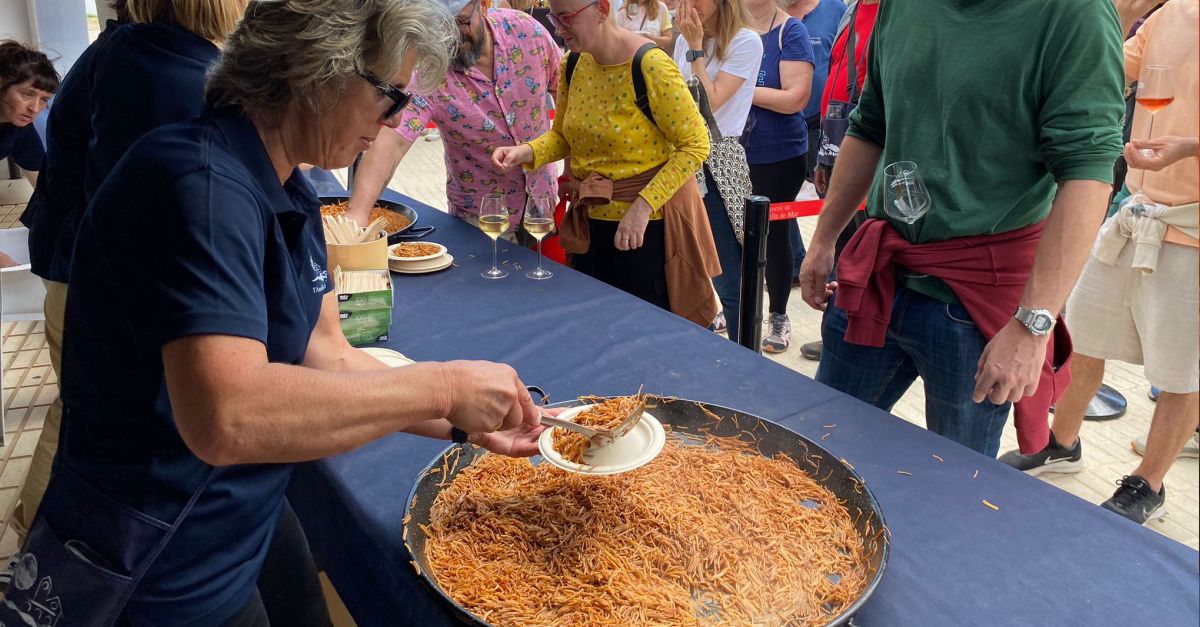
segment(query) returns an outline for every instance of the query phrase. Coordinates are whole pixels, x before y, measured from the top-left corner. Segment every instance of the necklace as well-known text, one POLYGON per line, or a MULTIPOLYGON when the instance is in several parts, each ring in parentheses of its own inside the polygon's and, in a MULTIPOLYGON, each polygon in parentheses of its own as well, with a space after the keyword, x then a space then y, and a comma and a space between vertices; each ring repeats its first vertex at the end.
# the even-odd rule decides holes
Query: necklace
MULTIPOLYGON (((760 32, 761 35, 768 33, 773 29, 777 21, 780 10, 776 9, 772 14, 771 21, 768 27, 760 32)), ((760 21, 752 15, 752 23, 755 30, 757 30, 762 21, 760 21)))

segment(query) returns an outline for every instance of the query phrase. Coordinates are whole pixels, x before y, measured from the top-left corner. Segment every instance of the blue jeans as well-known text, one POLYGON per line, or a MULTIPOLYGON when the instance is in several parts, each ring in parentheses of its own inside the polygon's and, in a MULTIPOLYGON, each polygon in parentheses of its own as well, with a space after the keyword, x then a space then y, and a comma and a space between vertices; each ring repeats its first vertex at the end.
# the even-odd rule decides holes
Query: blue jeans
POLYGON ((832 305, 827 310, 822 323, 823 351, 816 378, 823 383, 889 412, 919 375, 924 379, 926 426, 932 431, 990 457, 996 456, 1011 404, 975 403, 972 398, 978 361, 987 342, 961 305, 945 303, 911 290, 899 287, 894 300, 892 315, 884 346, 879 348, 850 344, 843 338, 847 323, 845 311, 832 305))
POLYGON ((713 278, 713 286, 725 312, 725 321, 731 341, 738 342, 738 313, 742 307, 742 245, 738 244, 738 237, 733 232, 733 224, 725 208, 725 202, 720 192, 716 190, 716 182, 708 172, 708 168, 704 168, 704 184, 708 185, 708 192, 704 197, 704 209, 708 209, 708 222, 713 231, 713 242, 716 246, 716 257, 721 263, 721 275, 713 278))
POLYGON ((806 255, 806 251, 798 224, 795 219, 789 221, 789 234, 793 255, 793 282, 798 281, 800 273, 801 266, 806 255))
POLYGON ((712 177, 705 168, 707 190, 704 200, 722 272, 718 277, 713 278, 713 283, 725 313, 729 340, 738 342, 739 325, 741 268, 742 249, 737 239, 723 200, 712 177))

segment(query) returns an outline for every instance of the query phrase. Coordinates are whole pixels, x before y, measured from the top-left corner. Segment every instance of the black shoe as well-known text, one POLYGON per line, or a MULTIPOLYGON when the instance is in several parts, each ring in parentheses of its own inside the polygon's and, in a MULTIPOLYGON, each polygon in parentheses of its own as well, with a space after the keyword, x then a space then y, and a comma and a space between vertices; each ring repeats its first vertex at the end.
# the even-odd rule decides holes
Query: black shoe
POLYGON ((1009 451, 1000 457, 999 461, 1034 476, 1047 472, 1068 473, 1075 473, 1082 470, 1082 456, 1081 439, 1078 438, 1073 448, 1069 449, 1060 446, 1051 431, 1049 444, 1039 452, 1029 455, 1022 455, 1019 450, 1009 451))
POLYGON ((801 346, 801 354, 805 359, 813 361, 820 361, 824 344, 820 341, 807 343, 801 346))
POLYGON ((1103 508, 1116 513, 1138 524, 1143 524, 1149 520, 1161 517, 1165 514, 1162 508, 1165 501, 1165 484, 1157 494, 1143 477, 1129 474, 1116 483, 1120 486, 1116 491, 1113 496, 1102 504, 1103 508))

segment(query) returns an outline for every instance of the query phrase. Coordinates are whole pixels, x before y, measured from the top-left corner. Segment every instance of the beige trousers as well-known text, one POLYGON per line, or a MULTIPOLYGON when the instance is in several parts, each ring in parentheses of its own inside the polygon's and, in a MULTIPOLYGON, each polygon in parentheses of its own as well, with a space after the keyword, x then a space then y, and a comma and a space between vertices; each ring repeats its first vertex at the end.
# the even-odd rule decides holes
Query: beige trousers
MULTIPOLYGON (((32 523, 48 484, 52 465, 57 450, 62 414, 61 395, 55 397, 48 411, 20 496, 20 501, 14 513, 17 523, 27 530, 32 523)), ((51 364, 59 386, 62 382, 61 364, 64 320, 67 295, 67 284, 45 280, 46 294, 44 303, 45 323, 45 335, 50 354, 51 364)))

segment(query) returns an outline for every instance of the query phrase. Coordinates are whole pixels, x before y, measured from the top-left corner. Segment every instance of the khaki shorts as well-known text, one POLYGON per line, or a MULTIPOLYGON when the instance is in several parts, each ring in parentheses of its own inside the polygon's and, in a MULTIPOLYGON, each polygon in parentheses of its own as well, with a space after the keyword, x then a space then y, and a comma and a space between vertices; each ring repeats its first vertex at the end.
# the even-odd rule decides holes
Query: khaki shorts
POLYGON ((1166 243, 1162 245, 1155 273, 1135 277, 1142 273, 1131 269, 1134 246, 1131 241, 1122 251, 1115 264, 1111 266, 1090 257, 1067 303, 1065 319, 1073 339, 1075 352, 1100 359, 1113 359, 1135 364, 1144 364, 1146 377, 1152 385, 1171 393, 1190 393, 1200 390, 1200 299, 1198 293, 1200 250, 1188 246, 1166 243))

